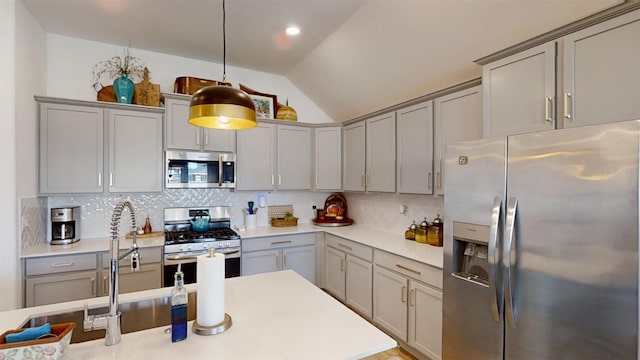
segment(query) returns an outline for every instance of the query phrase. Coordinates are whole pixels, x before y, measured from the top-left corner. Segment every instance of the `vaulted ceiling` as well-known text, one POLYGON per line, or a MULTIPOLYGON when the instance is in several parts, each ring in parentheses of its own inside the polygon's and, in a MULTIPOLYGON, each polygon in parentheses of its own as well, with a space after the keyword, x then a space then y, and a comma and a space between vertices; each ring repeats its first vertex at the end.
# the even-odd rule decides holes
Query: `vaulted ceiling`
MULTIPOLYGON (((623 0, 226 0, 227 33, 227 65, 284 75, 336 121, 344 121, 481 76, 481 68, 474 60, 618 4, 623 0), (284 26, 297 24, 303 32, 293 39, 283 35, 284 26)), ((218 63, 222 63, 221 0, 21 0, 47 32, 218 63)))

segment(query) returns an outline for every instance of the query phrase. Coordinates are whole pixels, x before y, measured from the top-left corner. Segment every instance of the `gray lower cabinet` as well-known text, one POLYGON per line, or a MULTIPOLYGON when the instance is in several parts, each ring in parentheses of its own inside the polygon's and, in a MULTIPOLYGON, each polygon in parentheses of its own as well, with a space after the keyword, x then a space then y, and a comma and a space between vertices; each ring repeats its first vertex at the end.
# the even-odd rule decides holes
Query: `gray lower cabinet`
POLYGON ((372 315, 372 266, 373 252, 372 248, 329 234, 325 234, 325 239, 323 273, 323 288, 340 300, 362 315, 370 319, 372 315))
POLYGON ((163 175, 162 128, 163 108, 157 108, 127 105, 103 104, 92 102, 40 97, 36 97, 40 107, 40 129, 39 190, 41 194, 124 192, 161 192, 163 175))
MULTIPOLYGON (((109 263, 108 252, 70 255, 53 256, 25 259, 25 296, 24 303, 26 307, 76 300, 108 295, 109 272, 108 267, 109 263)), ((140 271, 132 272, 129 268, 128 257, 120 261, 119 285, 120 293, 138 291, 162 287, 162 273, 161 258, 162 248, 141 248, 142 267, 140 271)))
POLYGON ((434 267, 379 250, 374 250, 373 286, 373 321, 402 342, 407 344, 411 348, 432 359, 440 359, 442 350, 442 270, 434 267))
POLYGON ((258 238, 243 239, 242 243, 241 272, 243 276, 289 269, 293 270, 314 284, 318 284, 317 267, 317 261, 318 253, 316 249, 316 234, 311 233, 307 234, 299 234, 283 236, 277 236, 258 238))

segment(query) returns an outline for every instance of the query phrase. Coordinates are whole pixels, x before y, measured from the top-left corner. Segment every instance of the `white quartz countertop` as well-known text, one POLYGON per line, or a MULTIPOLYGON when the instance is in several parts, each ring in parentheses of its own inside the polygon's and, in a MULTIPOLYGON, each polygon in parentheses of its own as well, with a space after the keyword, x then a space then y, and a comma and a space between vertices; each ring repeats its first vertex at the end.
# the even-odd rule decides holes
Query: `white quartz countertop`
POLYGON ((249 241, 253 238, 272 236, 278 236, 312 232, 324 232, 375 248, 427 264, 442 269, 443 265, 443 248, 420 243, 413 241, 404 239, 404 234, 392 233, 362 225, 356 224, 348 226, 332 227, 317 226, 312 224, 298 224, 300 225, 289 227, 258 227, 254 229, 249 229, 239 233, 244 241, 249 241))
MULTIPOLYGON (((404 234, 393 233, 363 225, 356 224, 348 226, 334 227, 317 226, 309 223, 300 223, 296 226, 288 227, 276 227, 268 226, 238 231, 243 241, 249 241, 253 238, 290 235, 305 233, 325 232, 384 251, 388 252, 427 264, 441 269, 443 265, 443 247, 436 247, 404 239, 404 234)), ((44 243, 29 248, 21 254, 22 258, 62 255, 91 252, 108 251, 111 239, 106 237, 101 239, 86 239, 70 245, 51 245, 44 243)), ((139 248, 164 246, 164 236, 138 239, 139 248)), ((132 240, 120 238, 120 249, 126 249, 131 246, 132 240)))
MULTIPOLYGON (((65 354, 64 360, 92 359, 257 359, 357 359, 396 347, 396 341, 300 276, 291 270, 277 272, 225 279, 225 312, 231 316, 233 325, 226 332, 217 335, 203 336, 192 333, 190 322, 188 337, 183 342, 172 343, 169 334, 165 334, 166 326, 122 335, 121 344, 105 347, 103 339, 71 345, 65 354)), ((0 332, 16 328, 29 316, 81 308, 86 301, 91 307, 107 304, 107 297, 0 312, 0 332)), ((121 303, 170 295, 170 288, 159 289, 121 295, 121 303)), ((197 285, 187 285, 188 290, 193 291, 197 285)), ((81 324, 73 331, 81 331, 81 324)))

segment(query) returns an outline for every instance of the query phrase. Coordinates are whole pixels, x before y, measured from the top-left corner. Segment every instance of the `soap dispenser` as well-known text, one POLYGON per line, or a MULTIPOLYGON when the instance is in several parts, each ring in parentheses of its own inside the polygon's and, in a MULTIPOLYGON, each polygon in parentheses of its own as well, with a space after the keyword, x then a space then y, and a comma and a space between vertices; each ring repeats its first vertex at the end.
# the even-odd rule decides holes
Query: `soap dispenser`
POLYGON ((186 339, 187 335, 187 320, 188 314, 187 310, 188 302, 188 296, 186 288, 184 286, 184 278, 183 273, 181 270, 181 264, 178 264, 177 270, 174 276, 175 282, 174 287, 171 292, 171 326, 172 342, 178 342, 186 339))

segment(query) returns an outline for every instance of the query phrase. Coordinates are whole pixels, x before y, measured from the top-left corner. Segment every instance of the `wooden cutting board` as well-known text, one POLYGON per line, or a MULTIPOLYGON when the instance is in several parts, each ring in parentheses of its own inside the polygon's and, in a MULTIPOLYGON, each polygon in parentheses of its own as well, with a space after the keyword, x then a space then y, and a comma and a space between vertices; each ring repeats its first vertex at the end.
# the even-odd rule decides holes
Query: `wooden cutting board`
MULTIPOLYGON (((139 234, 135 237, 139 238, 143 238, 158 237, 163 236, 163 232, 161 231, 155 231, 157 232, 153 232, 146 234, 139 234)), ((130 239, 132 238, 132 234, 130 233, 128 233, 125 237, 126 239, 130 239)))

